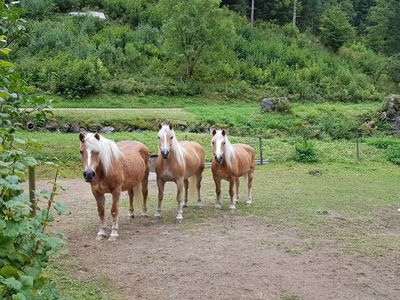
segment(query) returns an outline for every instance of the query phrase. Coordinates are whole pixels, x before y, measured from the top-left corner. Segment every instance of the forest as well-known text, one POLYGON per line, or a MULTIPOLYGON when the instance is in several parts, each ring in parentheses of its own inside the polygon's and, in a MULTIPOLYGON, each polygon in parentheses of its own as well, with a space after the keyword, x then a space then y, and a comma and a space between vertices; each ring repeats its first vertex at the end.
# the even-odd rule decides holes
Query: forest
POLYGON ((253 100, 268 96, 286 96, 290 99, 305 102, 337 101, 346 102, 364 102, 380 100, 386 94, 399 91, 400 70, 400 2, 395 0, 386 1, 360 0, 254 0, 253 23, 251 23, 252 1, 180 0, 23 0, 12 5, 27 21, 14 23, 1 29, 11 35, 7 46, 13 50, 11 56, 28 92, 38 94, 60 95, 73 99, 101 93, 137 95, 186 96, 200 95, 253 100), (103 11, 107 19, 87 16, 70 16, 70 12, 86 12, 103 11))

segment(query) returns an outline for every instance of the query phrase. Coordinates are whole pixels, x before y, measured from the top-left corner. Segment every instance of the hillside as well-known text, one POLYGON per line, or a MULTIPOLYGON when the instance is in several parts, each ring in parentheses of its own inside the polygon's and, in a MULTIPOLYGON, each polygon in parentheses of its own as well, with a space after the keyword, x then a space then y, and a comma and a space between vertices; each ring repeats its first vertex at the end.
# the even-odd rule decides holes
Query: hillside
POLYGON ((23 39, 16 38, 10 45, 14 50, 13 58, 29 91, 39 94, 60 95, 67 98, 82 98, 90 95, 106 93, 134 95, 185 96, 199 95, 222 98, 256 100, 266 96, 285 95, 292 100, 312 102, 328 101, 343 102, 364 102, 381 100, 383 95, 400 88, 393 74, 389 57, 372 51, 357 38, 348 41, 335 51, 324 46, 316 36, 309 33, 301 33, 290 24, 281 26, 261 21, 252 26, 244 18, 213 0, 180 1, 160 0, 147 1, 137 0, 121 1, 113 0, 72 0, 68 1, 46 0, 40 1, 22 0, 21 7, 28 21, 26 25, 27 31, 23 39), (105 13, 106 20, 88 16, 71 16, 67 14, 71 12, 100 11, 105 13))

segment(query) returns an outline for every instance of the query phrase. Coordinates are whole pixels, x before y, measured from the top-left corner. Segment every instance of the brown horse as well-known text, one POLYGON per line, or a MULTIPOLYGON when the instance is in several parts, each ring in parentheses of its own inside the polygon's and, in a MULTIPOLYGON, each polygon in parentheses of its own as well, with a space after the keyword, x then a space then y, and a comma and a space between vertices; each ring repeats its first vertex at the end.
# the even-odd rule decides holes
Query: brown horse
POLYGON ((255 167, 255 151, 251 146, 244 144, 231 144, 229 141, 225 130, 214 130, 212 132, 212 138, 213 158, 211 167, 214 181, 216 186, 216 203, 215 207, 219 209, 221 208, 221 180, 223 179, 229 181, 229 193, 231 201, 230 209, 235 209, 235 203, 238 199, 240 177, 247 176, 248 180, 248 199, 246 203, 251 206, 252 202, 252 191, 253 175, 255 167), (236 183, 236 198, 234 194, 234 186, 236 183))
POLYGON ((185 142, 178 142, 172 124, 162 125, 160 122, 158 136, 159 155, 156 162, 156 168, 158 191, 158 205, 155 217, 161 217, 161 205, 163 198, 165 182, 172 181, 177 184, 177 194, 176 199, 178 203, 178 211, 176 219, 178 223, 183 222, 183 212, 182 208, 186 206, 188 200, 189 178, 191 179, 190 186, 196 184, 198 206, 201 206, 200 190, 202 177, 202 173, 204 169, 204 151, 201 145, 195 142, 183 141, 185 142), (182 199, 183 188, 185 190, 184 201, 182 199))
POLYGON ((109 240, 114 241, 118 236, 118 213, 120 194, 124 191, 128 191, 129 199, 129 216, 134 218, 133 211, 133 202, 140 205, 140 199, 142 199, 142 204, 143 214, 147 213, 148 180, 149 170, 149 149, 140 142, 130 141, 124 141, 117 144, 114 142, 98 134, 89 133, 87 134, 80 133, 79 138, 81 142, 80 152, 84 170, 83 174, 85 181, 90 183, 92 192, 96 200, 98 212, 100 219, 100 228, 98 233, 96 239, 100 240, 106 238, 106 226, 104 213, 105 193, 111 193, 112 197, 112 204, 111 213, 113 221, 112 224, 112 229, 109 240))

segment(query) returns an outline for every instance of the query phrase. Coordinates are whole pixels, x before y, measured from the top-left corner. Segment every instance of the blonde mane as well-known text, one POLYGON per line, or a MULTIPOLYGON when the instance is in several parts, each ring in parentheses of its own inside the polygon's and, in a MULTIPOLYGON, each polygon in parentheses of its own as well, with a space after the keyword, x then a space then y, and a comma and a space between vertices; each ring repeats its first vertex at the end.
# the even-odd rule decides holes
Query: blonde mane
POLYGON ((185 162, 184 157, 186 152, 185 150, 180 144, 176 137, 176 135, 173 129, 170 129, 168 125, 163 125, 161 129, 160 128, 159 133, 163 134, 168 133, 172 135, 174 137, 171 141, 171 146, 172 154, 176 156, 175 157, 177 161, 180 166, 184 166, 185 162))
POLYGON ((102 136, 101 135, 99 141, 92 132, 85 135, 84 142, 88 149, 94 152, 98 153, 101 162, 105 173, 107 174, 111 167, 114 159, 118 159, 123 155, 116 143, 102 136))

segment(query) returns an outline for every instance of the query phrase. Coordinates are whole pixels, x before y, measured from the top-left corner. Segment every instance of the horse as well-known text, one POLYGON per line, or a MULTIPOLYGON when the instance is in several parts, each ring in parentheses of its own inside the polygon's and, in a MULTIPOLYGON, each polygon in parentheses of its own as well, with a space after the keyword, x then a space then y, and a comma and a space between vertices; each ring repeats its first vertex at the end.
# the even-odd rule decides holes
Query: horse
POLYGON ((229 193, 231 202, 230 207, 233 211, 236 207, 235 205, 239 198, 239 189, 240 177, 247 176, 248 182, 248 197, 247 204, 251 205, 253 200, 252 195, 253 174, 255 167, 255 151, 251 146, 244 144, 231 144, 228 139, 226 131, 213 129, 212 134, 212 143, 213 157, 211 167, 213 178, 216 188, 216 202, 215 206, 217 209, 221 209, 221 180, 223 179, 229 181, 229 193), (234 191, 234 187, 236 184, 236 197, 234 191))
POLYGON ((163 198, 165 183, 171 181, 176 183, 177 187, 177 192, 176 199, 178 203, 178 210, 176 220, 179 224, 183 222, 183 207, 186 207, 188 200, 188 190, 193 188, 195 183, 197 190, 197 206, 201 208, 200 186, 201 188, 202 173, 204 169, 204 161, 205 157, 204 150, 201 145, 196 142, 190 141, 179 142, 176 137, 172 124, 164 125, 159 123, 158 142, 159 154, 156 161, 156 165, 155 169, 157 177, 158 195, 158 205, 155 215, 156 219, 161 217, 161 206, 163 198), (184 201, 182 199, 183 188, 185 190, 184 201))
POLYGON ((90 183, 91 189, 97 203, 97 208, 100 221, 100 228, 96 236, 96 240, 101 240, 107 237, 104 209, 105 201, 105 193, 111 193, 112 197, 112 205, 111 210, 112 220, 112 230, 108 240, 115 241, 118 236, 118 217, 119 201, 121 192, 127 191, 129 196, 129 217, 134 218, 134 201, 136 207, 142 199, 143 214, 146 215, 147 211, 148 184, 149 166, 149 151, 147 147, 141 143, 136 141, 124 141, 117 143, 104 137, 97 133, 79 133, 79 139, 81 142, 80 150, 82 163, 84 167, 83 176, 86 182, 90 183))

